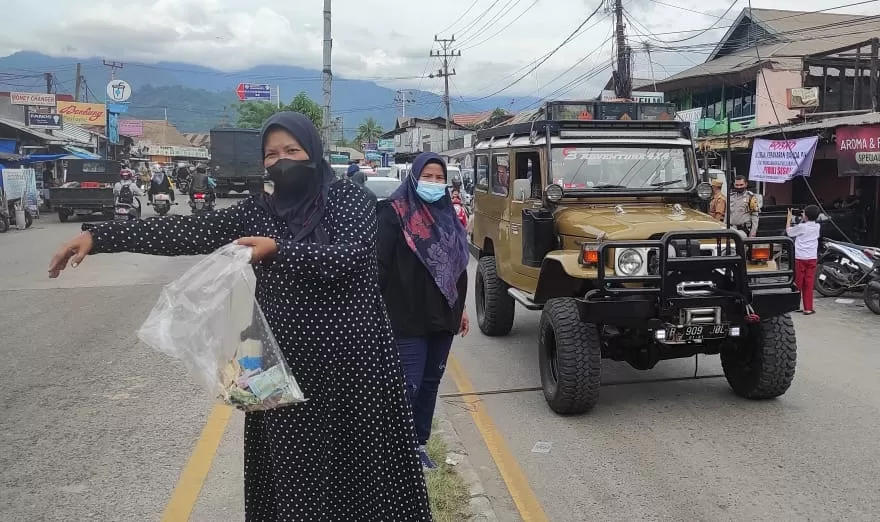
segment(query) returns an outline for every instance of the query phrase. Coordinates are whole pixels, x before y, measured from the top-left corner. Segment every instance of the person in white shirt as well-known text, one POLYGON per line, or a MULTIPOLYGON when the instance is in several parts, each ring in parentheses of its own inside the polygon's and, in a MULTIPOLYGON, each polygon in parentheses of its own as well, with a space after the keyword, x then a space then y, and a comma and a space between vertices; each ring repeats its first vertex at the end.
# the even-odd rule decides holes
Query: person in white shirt
POLYGON ((821 212, 817 205, 809 205, 804 209, 802 222, 796 225, 791 226, 792 214, 789 208, 786 225, 786 234, 795 240, 795 283, 801 293, 803 302, 803 314, 808 315, 815 313, 813 306, 814 279, 817 265, 818 244, 820 236, 820 225, 816 222, 821 212))

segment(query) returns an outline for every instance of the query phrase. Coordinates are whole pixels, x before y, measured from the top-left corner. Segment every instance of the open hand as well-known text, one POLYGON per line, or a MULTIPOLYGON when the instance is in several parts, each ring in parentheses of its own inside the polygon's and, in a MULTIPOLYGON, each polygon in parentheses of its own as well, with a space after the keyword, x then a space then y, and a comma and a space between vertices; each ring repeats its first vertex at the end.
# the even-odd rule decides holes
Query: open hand
POLYGON ((90 252, 93 246, 93 238, 91 233, 86 231, 80 234, 62 246, 52 257, 48 270, 50 278, 57 278, 62 270, 66 268, 69 261, 75 269, 90 252))
POLYGON ((463 310, 460 327, 460 336, 465 337, 469 332, 469 318, 467 312, 463 310))
POLYGON ((251 262, 255 264, 272 259, 277 254, 278 248, 277 242, 273 239, 268 237, 263 237, 256 236, 252 237, 244 237, 234 241, 237 245, 252 247, 252 255, 251 262))

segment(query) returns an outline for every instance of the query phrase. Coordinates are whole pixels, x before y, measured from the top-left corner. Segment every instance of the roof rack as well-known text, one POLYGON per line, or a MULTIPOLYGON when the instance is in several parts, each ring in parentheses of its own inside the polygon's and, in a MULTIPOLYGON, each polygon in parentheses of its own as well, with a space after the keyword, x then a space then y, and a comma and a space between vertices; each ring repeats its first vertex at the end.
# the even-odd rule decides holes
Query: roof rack
POLYGON ((508 137, 512 134, 519 135, 529 135, 533 132, 545 133, 548 127, 552 135, 564 129, 571 130, 587 130, 600 129, 610 131, 617 129, 622 131, 637 128, 675 129, 688 126, 687 123, 674 120, 676 108, 674 103, 642 103, 626 101, 554 101, 548 102, 527 121, 490 128, 477 132, 477 140, 499 137, 508 137))

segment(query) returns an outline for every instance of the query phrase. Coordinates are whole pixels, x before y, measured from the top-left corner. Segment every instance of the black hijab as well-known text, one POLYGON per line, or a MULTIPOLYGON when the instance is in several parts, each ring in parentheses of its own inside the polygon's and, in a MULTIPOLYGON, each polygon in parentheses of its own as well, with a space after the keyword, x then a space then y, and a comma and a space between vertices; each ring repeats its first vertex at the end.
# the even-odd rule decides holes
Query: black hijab
POLYGON ((335 179, 335 173, 323 157, 323 146, 317 130, 311 120, 301 113, 286 111, 274 114, 264 123, 261 133, 263 152, 265 152, 265 142, 268 132, 276 128, 284 129, 294 137, 308 154, 310 159, 316 166, 315 175, 321 178, 320 182, 311 185, 315 188, 307 193, 282 194, 276 193, 271 194, 264 193, 259 202, 261 207, 268 212, 285 220, 289 230, 285 237, 291 237, 295 241, 325 243, 329 242, 329 238, 321 223, 326 207, 330 185, 335 179))

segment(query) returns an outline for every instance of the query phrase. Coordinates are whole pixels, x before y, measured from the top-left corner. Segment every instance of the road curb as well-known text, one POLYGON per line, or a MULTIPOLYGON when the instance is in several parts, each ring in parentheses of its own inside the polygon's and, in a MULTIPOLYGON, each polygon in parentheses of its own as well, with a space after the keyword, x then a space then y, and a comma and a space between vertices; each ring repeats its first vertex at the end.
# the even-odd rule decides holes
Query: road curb
POLYGON ((435 412, 436 427, 432 434, 440 437, 446 445, 447 450, 446 459, 454 468, 456 472, 463 479, 468 491, 470 517, 466 520, 484 522, 497 522, 498 519, 478 475, 469 460, 467 451, 457 432, 447 416, 442 404, 438 403, 435 412))

